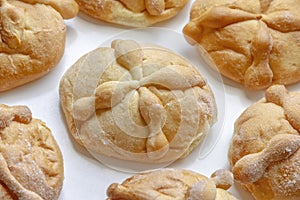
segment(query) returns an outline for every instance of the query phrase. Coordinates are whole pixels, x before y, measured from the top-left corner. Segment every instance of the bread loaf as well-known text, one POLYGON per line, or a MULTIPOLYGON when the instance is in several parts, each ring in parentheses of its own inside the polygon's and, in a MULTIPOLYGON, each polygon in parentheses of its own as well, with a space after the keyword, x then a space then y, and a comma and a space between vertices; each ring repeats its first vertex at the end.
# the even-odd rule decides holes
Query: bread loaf
POLYGON ((64 52, 65 45, 66 29, 64 22, 63 17, 68 18, 74 17, 78 11, 78 7, 75 1, 71 0, 66 0, 62 1, 58 0, 52 0, 48 1, 44 0, 26 0, 22 1, 10 0, 2 0, 0 3, 0 14, 1 18, 0 29, 0 34, 1 38, 0 43, 0 92, 8 90, 32 81, 45 75, 58 64, 64 52))
POLYGON ((67 124, 71 133, 77 142, 89 150, 96 158, 103 155, 121 159, 147 163, 160 163, 171 162, 179 158, 187 156, 202 140, 217 119, 217 109, 213 94, 209 86, 198 70, 182 57, 165 48, 154 46, 142 46, 133 40, 115 40, 110 47, 101 47, 81 57, 65 74, 61 80, 60 87, 60 94, 61 104, 65 114, 67 124))

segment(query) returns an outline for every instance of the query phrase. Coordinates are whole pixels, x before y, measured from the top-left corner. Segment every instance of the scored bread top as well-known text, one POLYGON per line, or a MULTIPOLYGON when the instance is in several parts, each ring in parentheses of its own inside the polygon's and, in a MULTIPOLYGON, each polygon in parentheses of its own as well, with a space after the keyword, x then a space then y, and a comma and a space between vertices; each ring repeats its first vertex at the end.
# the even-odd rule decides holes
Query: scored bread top
POLYGON ((158 163, 169 162, 185 156, 200 143, 205 136, 217 117, 217 109, 213 94, 208 85, 197 69, 181 57, 167 49, 151 45, 141 46, 133 40, 114 40, 111 48, 101 47, 87 54, 78 60, 66 73, 63 77, 60 84, 60 95, 62 107, 64 111, 69 129, 76 141, 85 146, 94 156, 101 155, 111 156, 121 159, 143 162, 158 163))
POLYGON ((300 52, 300 12, 299 14, 300 5, 298 0, 254 0, 250 1, 246 0, 196 0, 193 5, 190 14, 190 22, 184 27, 183 31, 188 41, 192 44, 197 44, 201 54, 208 64, 216 68, 220 73, 229 78, 244 85, 247 89, 263 89, 269 87, 272 83, 281 84, 291 84, 300 81, 300 57, 298 56, 300 52))

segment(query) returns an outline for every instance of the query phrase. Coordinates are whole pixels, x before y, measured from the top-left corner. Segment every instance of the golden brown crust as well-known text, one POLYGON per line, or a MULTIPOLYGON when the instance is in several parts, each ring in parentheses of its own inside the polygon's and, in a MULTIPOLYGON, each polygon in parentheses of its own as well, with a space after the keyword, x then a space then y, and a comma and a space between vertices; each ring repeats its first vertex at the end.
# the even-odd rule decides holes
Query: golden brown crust
POLYGON ((297 0, 256 1, 216 0, 198 0, 194 2, 190 15, 190 22, 184 27, 183 31, 190 43, 198 45, 200 52, 204 59, 208 60, 208 64, 218 69, 220 73, 229 78, 244 85, 247 89, 263 89, 268 87, 272 84, 291 84, 300 81, 300 60, 299 56, 300 50, 300 15, 298 11, 300 5, 297 0))
MULTIPOLYGON (((35 4, 23 3, 22 1, 8 0, 2 0, 0 3, 0 34, 1 38, 0 43, 0 92, 19 86, 36 79, 44 75, 57 65, 61 58, 64 52, 66 31, 66 27, 61 14, 52 8, 52 7, 42 4, 44 1, 33 0, 25 2, 37 3, 35 4)), ((65 17, 74 17, 77 13, 76 8, 62 12, 65 17)), ((76 5, 74 1, 69 0, 64 3, 71 6, 72 2, 76 5)))
POLYGON ((34 0, 22 0, 23 2, 31 4, 42 4, 49 5, 54 8, 57 12, 59 12, 64 19, 69 19, 74 18, 77 14, 79 10, 79 7, 77 3, 73 0, 34 0))
POLYGON ((37 119, 32 119, 30 110, 24 106, 19 106, 9 107, 5 105, 0 105, 0 124, 2 125, 0 128, 0 198, 6 200, 20 199, 29 200, 41 200, 45 199, 50 200, 57 200, 61 191, 64 177, 63 160, 62 155, 58 146, 50 131, 43 122, 37 119))
POLYGON ((187 1, 188 0, 122 0, 118 1, 112 0, 76 0, 81 10, 92 17, 111 23, 129 26, 136 27, 146 27, 158 22, 164 21, 173 17, 183 8, 187 1))
POLYGON ((117 40, 112 42, 112 48, 99 48, 82 57, 69 69, 63 77, 60 84, 60 92, 61 104, 65 114, 68 127, 77 142, 85 146, 95 156, 105 155, 127 160, 133 160, 141 162, 160 163, 173 161, 180 157, 187 156, 193 148, 199 144, 208 132, 209 128, 216 120, 217 111, 213 95, 209 87, 198 71, 194 67, 181 57, 166 49, 150 46, 142 47, 136 42, 129 40, 117 40))
POLYGON ((235 180, 239 182, 248 190, 252 193, 255 198, 260 200, 265 199, 277 199, 275 200, 291 199, 295 200, 300 198, 300 183, 299 179, 300 171, 300 150, 299 121, 300 108, 299 104, 300 96, 299 92, 288 92, 283 85, 274 85, 267 89, 266 94, 266 98, 251 106, 239 117, 235 123, 235 130, 229 152, 229 157, 233 170, 235 180))
POLYGON ((202 175, 192 171, 179 169, 161 169, 148 172, 142 172, 127 179, 122 184, 112 183, 107 190, 108 200, 116 200, 120 199, 125 200, 137 200, 141 199, 145 200, 160 199, 172 200, 170 199, 191 200, 196 200, 200 199, 211 200, 235 200, 237 199, 224 189, 223 189, 215 182, 222 182, 226 185, 228 185, 227 190, 233 183, 233 176, 229 171, 223 170, 218 170, 213 178, 208 178, 202 175))

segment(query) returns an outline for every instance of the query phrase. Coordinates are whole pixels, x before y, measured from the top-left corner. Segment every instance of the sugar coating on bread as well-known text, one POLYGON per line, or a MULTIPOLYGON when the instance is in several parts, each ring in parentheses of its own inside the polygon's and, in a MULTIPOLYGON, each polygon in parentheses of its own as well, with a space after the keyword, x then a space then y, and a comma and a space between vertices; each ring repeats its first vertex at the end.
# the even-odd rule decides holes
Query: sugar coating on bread
POLYGON ((16 121, 22 123, 28 124, 32 119, 32 114, 28 107, 22 106, 17 106, 11 107, 3 105, 1 105, 0 110, 0 128, 4 128, 8 126, 12 121, 16 121))
POLYGON ((300 30, 299 15, 300 3, 296 0, 277 0, 273 1, 269 0, 263 1, 256 0, 252 1, 242 0, 238 1, 234 0, 196 0, 193 5, 190 14, 190 22, 184 27, 183 31, 187 39, 190 43, 199 47, 199 52, 209 65, 217 69, 223 75, 233 80, 242 84, 249 89, 264 89, 274 84, 291 84, 300 81, 300 60, 299 56, 300 50, 300 30))
POLYGON ((0 187, 0 198, 7 200, 19 199, 28 200, 41 200, 45 199, 50 200, 57 200, 61 190, 64 177, 63 162, 62 155, 58 146, 50 131, 42 121, 32 118, 31 112, 27 106, 12 106, 12 107, 1 104, 0 107, 0 187))
POLYGON ((145 172, 142 172, 127 179, 122 184, 112 183, 107 190, 108 200, 118 200, 116 199, 132 200, 145 199, 143 200, 162 199, 169 199, 192 200, 204 199, 207 200, 213 200, 222 199, 235 200, 237 199, 224 189, 220 187, 217 183, 222 182, 228 186, 227 189, 233 184, 233 177, 230 171, 224 170, 219 170, 215 173, 214 178, 208 178, 198 173, 189 170, 165 168, 163 169, 145 172))
POLYGON ((66 27, 63 20, 63 17, 68 18, 75 17, 78 11, 78 6, 75 1, 71 0, 60 1, 56 0, 44 1, 46 0, 26 0, 22 1, 10 0, 0 0, 0 7, 1 20, 0 29, 0 34, 1 38, 0 43, 0 91, 6 91, 34 80, 43 76, 58 64, 64 52, 66 32, 66 27), (67 10, 63 8, 67 6, 67 10))
POLYGON ((299 178, 300 172, 300 156, 299 115, 299 100, 300 96, 299 92, 290 92, 282 85, 274 85, 266 90, 265 98, 245 110, 235 123, 235 130, 231 145, 229 152, 229 158, 231 163, 234 176, 236 181, 240 182, 245 188, 251 192, 256 199, 299 199, 300 195, 300 182, 299 178))
POLYGON ((78 60, 66 73, 63 77, 60 84, 60 92, 61 104, 64 111, 70 132, 78 142, 87 148, 95 157, 104 155, 122 159, 150 163, 159 163, 170 162, 188 155, 203 139, 217 118, 217 109, 212 91, 197 69, 184 59, 165 48, 154 46, 142 46, 133 40, 116 40, 111 43, 111 48, 102 47, 87 54, 78 60))
POLYGON ((177 15, 187 2, 187 0, 123 0, 118 1, 112 0, 76 0, 79 5, 81 10, 85 13, 92 17, 111 23, 129 26, 134 27, 144 27, 149 26, 155 23, 167 20, 177 15))

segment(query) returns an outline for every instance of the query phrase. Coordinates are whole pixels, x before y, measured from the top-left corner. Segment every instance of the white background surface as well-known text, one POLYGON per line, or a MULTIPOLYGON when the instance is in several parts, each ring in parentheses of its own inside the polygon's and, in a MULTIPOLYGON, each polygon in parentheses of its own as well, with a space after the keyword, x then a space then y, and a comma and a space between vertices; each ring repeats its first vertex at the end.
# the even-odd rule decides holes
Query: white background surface
MULTIPOLYGON (((104 165, 92 158, 86 150, 78 145, 69 134, 60 105, 58 92, 59 82, 65 71, 78 59, 84 54, 104 44, 108 45, 112 37, 130 37, 140 42, 150 42, 167 47, 191 61, 201 72, 207 79, 215 94, 219 110, 219 121, 210 132, 211 135, 204 144, 195 151, 186 159, 177 162, 169 167, 174 167, 190 169, 205 175, 209 176, 216 170, 222 168, 229 169, 229 163, 227 157, 228 150, 233 131, 233 124, 236 119, 246 107, 263 97, 263 91, 245 91, 243 87, 227 79, 223 79, 224 85, 216 72, 207 67, 198 54, 196 48, 186 43, 182 35, 182 29, 189 19, 189 11, 192 3, 190 1, 180 13, 174 18, 169 21, 157 24, 155 29, 150 29, 153 33, 144 35, 139 32, 134 31, 128 35, 128 27, 117 26, 95 20, 88 17, 81 13, 76 18, 66 21, 67 27, 67 41, 64 55, 60 63, 54 70, 44 77, 38 80, 4 93, 0 93, 0 103, 11 105, 26 105, 31 109, 34 118, 38 118, 44 121, 51 130, 59 145, 64 156, 65 177, 63 189, 59 200, 97 200, 106 198, 106 190, 109 185, 114 182, 120 183, 125 179, 133 175, 114 170, 104 165), (165 28, 159 31, 159 27, 165 28)), ((239 199, 252 200, 253 198, 236 184, 228 190, 239 199)), ((287 88, 293 90, 299 89, 299 83, 287 88)))

